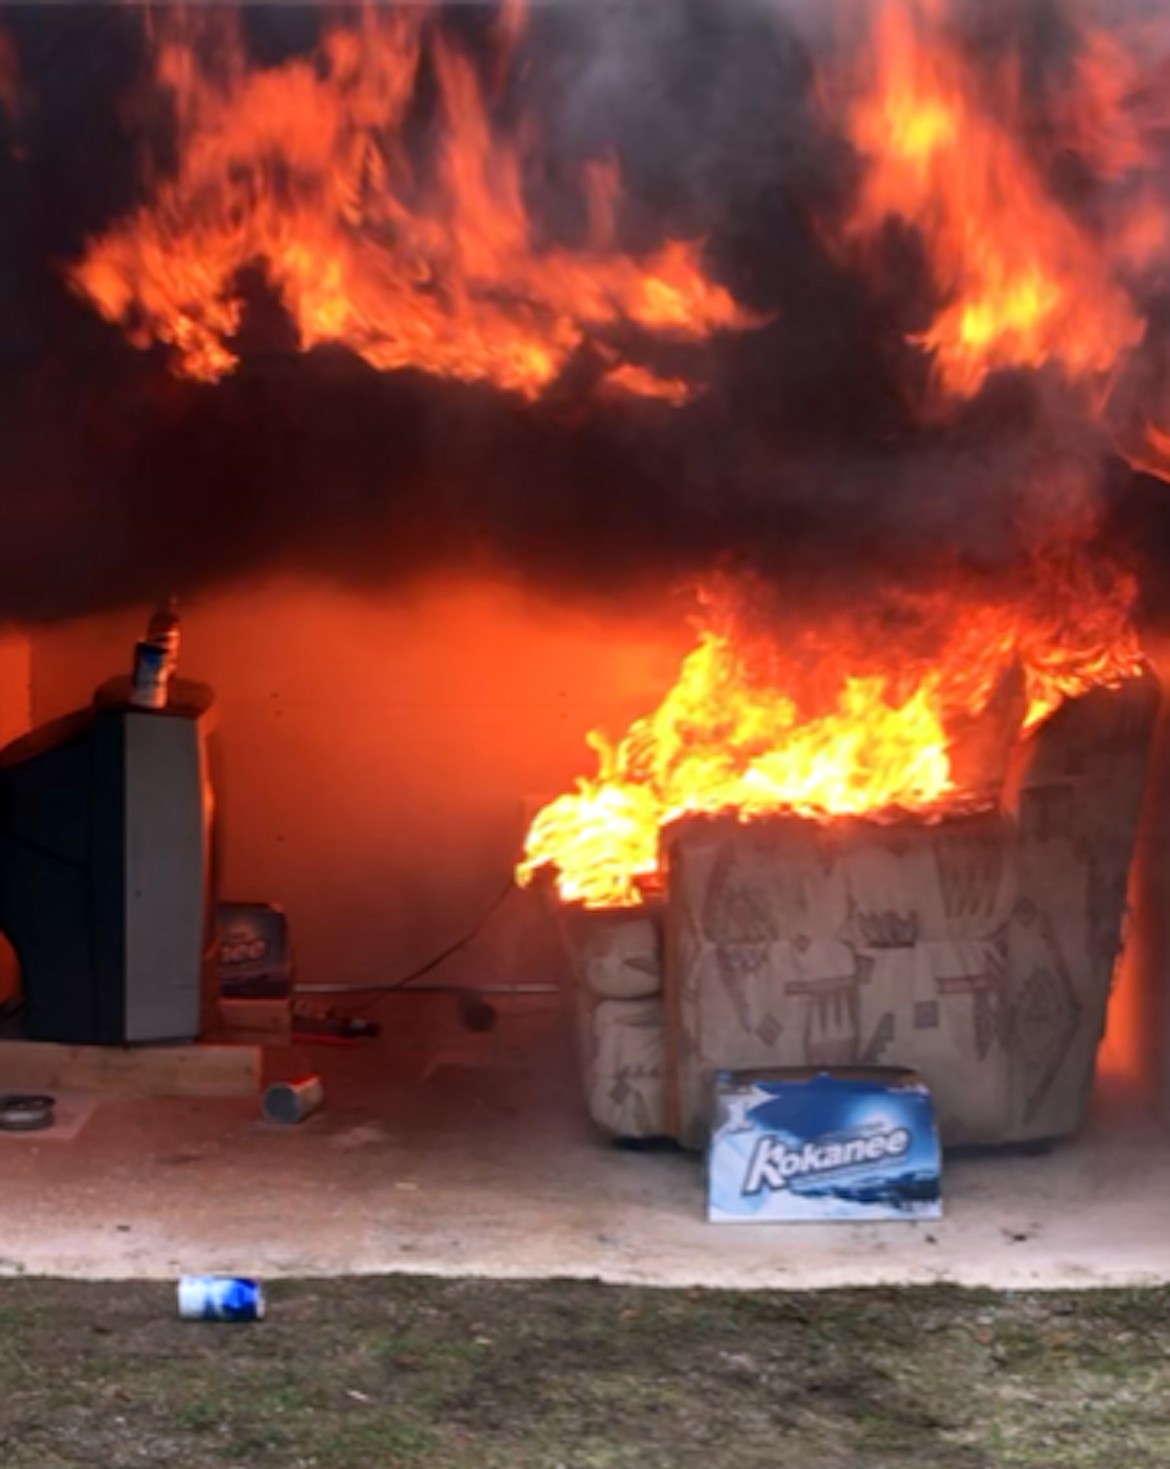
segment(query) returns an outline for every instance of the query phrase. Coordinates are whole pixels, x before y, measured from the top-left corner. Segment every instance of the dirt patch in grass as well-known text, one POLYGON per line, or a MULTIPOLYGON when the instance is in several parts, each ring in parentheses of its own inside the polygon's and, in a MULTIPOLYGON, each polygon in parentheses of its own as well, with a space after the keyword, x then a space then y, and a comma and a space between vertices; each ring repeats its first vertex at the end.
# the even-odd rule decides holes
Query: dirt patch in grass
POLYGON ((0 1464, 6 1469, 164 1465, 171 1469, 397 1469, 659 1469, 779 1469, 913 1469, 998 1469, 1002 1466, 1165 1468, 1170 1457, 1170 1293, 1162 1291, 1007 1295, 942 1288, 783 1295, 639 1290, 578 1283, 505 1283, 396 1279, 280 1283, 270 1290, 270 1318, 252 1327, 180 1323, 167 1286, 19 1280, 0 1282, 0 1464))

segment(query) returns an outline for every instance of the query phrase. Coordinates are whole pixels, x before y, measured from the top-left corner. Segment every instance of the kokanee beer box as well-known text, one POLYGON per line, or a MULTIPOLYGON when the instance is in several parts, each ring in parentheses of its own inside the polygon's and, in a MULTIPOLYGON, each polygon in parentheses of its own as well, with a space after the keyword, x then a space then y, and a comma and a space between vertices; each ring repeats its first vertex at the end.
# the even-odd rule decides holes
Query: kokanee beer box
POLYGON ((930 1093, 915 1072, 891 1068, 841 1069, 718 1073, 714 1080, 708 1153, 708 1219, 714 1222, 930 1220, 941 1216, 941 1154, 930 1093))

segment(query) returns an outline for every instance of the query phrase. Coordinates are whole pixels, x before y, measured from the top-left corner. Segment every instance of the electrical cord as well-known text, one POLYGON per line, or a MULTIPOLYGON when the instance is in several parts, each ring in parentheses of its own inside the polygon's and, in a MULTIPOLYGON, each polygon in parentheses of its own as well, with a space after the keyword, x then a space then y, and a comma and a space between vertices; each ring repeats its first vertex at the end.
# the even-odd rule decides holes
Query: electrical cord
MULTIPOLYGON (((411 988, 418 981, 438 968, 457 953, 469 946, 481 933, 489 921, 517 889, 513 877, 509 875, 506 885, 483 913, 473 927, 423 964, 397 979, 358 984, 316 984, 294 985, 292 989, 293 996, 307 994, 335 996, 361 994, 376 996, 368 1006, 358 1010, 358 1015, 374 1008, 385 995, 411 988)), ((457 990, 455 986, 442 986, 443 990, 457 990)))

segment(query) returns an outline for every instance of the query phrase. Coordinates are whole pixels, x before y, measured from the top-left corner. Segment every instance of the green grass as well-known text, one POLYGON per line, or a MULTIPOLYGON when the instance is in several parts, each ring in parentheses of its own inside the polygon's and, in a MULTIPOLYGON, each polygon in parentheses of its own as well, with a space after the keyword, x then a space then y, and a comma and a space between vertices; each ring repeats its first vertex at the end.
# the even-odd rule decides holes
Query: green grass
POLYGON ((156 1465, 174 1469, 558 1469, 846 1469, 1008 1469, 1012 1467, 1166 1469, 1170 1464, 1170 1293, 1162 1291, 1002 1295, 942 1288, 790 1295, 633 1290, 578 1283, 502 1283, 396 1279, 276 1284, 266 1322, 245 1326, 180 1323, 170 1287, 144 1284, 91 1285, 24 1279, 0 1282, 0 1460, 1 1469, 125 1468, 156 1465))

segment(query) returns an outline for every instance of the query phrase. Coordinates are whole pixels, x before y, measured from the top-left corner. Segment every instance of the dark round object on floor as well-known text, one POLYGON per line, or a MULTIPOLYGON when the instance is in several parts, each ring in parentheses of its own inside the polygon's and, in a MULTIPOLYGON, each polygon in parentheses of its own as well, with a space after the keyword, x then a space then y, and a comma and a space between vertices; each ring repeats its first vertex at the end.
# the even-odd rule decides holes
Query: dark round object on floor
POLYGON ((43 1130, 54 1125, 55 1097, 45 1095, 9 1094, 0 1096, 0 1130, 25 1132, 43 1130))
POLYGON ((475 1032, 487 1032, 494 1028, 498 1017, 495 1007, 472 991, 462 990, 457 994, 457 1005, 460 1021, 466 1029, 475 1032))

